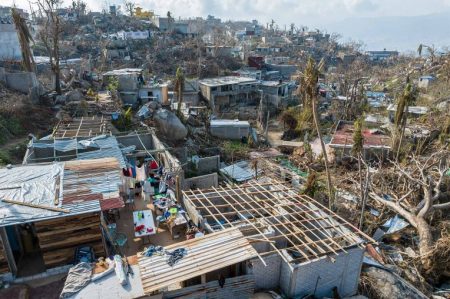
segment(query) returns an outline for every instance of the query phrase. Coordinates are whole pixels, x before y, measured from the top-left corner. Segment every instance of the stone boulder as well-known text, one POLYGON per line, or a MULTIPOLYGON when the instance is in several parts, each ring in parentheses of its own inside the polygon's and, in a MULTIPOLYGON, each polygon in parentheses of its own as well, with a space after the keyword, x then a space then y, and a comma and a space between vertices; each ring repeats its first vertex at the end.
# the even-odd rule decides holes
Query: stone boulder
POLYGON ((162 134, 164 134, 164 138, 171 140, 180 140, 186 137, 188 132, 186 128, 180 120, 174 113, 164 109, 160 109, 155 112, 154 119, 158 126, 162 134))
POLYGON ((81 101, 84 97, 82 93, 78 90, 76 89, 71 91, 70 91, 65 94, 67 103, 68 102, 75 101, 81 101))

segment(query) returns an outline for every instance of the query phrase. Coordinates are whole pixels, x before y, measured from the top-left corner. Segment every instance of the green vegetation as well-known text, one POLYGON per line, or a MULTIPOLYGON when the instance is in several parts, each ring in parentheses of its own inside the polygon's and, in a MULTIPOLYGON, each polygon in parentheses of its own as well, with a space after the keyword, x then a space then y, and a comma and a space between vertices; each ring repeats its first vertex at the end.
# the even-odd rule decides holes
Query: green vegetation
POLYGON ((21 124, 19 119, 12 115, 0 115, 0 145, 6 143, 7 141, 15 136, 20 136, 18 135, 24 134, 24 130, 21 124))
POLYGON ((119 120, 112 121, 113 125, 120 131, 126 131, 130 129, 132 125, 132 107, 130 107, 126 110, 122 110, 122 112, 118 119, 119 120))
POLYGON ((232 155, 237 156, 245 154, 249 149, 249 145, 240 141, 225 141, 223 144, 223 148, 224 152, 228 155, 232 155))
POLYGON ((354 156, 358 156, 362 153, 363 147, 364 139, 362 134, 363 120, 362 118, 358 118, 354 123, 353 143, 352 149, 352 153, 354 156))
POLYGON ((114 94, 116 93, 119 87, 119 83, 118 78, 114 77, 110 77, 108 81, 107 90, 114 94))

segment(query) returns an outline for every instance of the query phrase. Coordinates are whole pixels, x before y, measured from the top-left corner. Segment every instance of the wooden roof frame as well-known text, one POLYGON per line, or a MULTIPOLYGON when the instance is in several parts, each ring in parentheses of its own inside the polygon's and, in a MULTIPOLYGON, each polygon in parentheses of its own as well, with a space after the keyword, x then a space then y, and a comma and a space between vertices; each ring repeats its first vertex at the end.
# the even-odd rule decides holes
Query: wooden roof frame
POLYGON ((299 194, 295 190, 284 185, 278 181, 273 180, 268 183, 253 181, 244 184, 231 187, 221 187, 202 190, 188 190, 183 192, 185 202, 194 207, 202 218, 216 223, 208 223, 214 231, 237 227, 246 235, 251 243, 258 242, 269 242, 271 250, 259 254, 262 256, 277 253, 289 264, 306 262, 330 255, 336 255, 353 247, 364 248, 366 242, 376 242, 338 215, 308 196, 299 194), (300 257, 287 257, 280 250, 297 253, 300 257), (280 248, 275 241, 286 241, 286 247, 280 248), (275 235, 269 235, 263 231, 270 227, 275 235), (253 235, 247 235, 253 231, 253 235))

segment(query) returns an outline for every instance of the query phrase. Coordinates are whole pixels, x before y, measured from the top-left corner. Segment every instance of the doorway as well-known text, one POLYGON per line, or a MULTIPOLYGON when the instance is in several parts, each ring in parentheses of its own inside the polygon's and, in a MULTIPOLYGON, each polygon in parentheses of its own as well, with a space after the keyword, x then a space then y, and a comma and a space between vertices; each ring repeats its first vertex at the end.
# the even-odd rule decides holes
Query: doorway
POLYGON ((46 270, 42 252, 39 246, 39 243, 33 223, 28 223, 26 224, 22 224, 6 227, 6 231, 11 249, 17 268, 17 273, 15 273, 17 277, 24 277, 33 275, 44 272, 46 270))

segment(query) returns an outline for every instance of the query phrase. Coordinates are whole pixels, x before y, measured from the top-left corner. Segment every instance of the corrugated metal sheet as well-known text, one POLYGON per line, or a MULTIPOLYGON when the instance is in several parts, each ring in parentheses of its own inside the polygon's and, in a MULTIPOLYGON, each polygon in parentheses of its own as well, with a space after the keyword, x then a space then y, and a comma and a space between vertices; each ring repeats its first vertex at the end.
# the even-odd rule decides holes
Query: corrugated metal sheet
POLYGON ((14 204, 5 203, 0 200, 0 227, 16 224, 32 222, 50 219, 123 207, 124 203, 119 194, 119 186, 121 182, 121 170, 118 160, 114 158, 99 159, 82 161, 69 161, 64 163, 46 164, 39 164, 13 167, 12 169, 0 169, 0 177, 11 178, 13 170, 20 178, 28 180, 33 179, 32 183, 25 186, 19 182, 19 186, 12 180, 5 181, 1 186, 4 190, 0 194, 0 198, 19 200, 24 202, 37 204, 45 206, 54 207, 54 199, 57 180, 61 179, 59 198, 60 203, 58 207, 68 209, 70 213, 57 212, 14 204), (53 167, 60 166, 65 169, 52 176, 50 182, 48 175, 44 177, 42 173, 53 167), (7 192, 10 188, 17 191, 21 198, 11 198, 7 192), (29 172, 33 172, 33 177, 30 176, 29 172), (42 200, 41 196, 45 196, 45 201, 42 200), (29 194, 32 187, 33 192, 29 194), (27 178, 22 177, 27 174, 27 178))
POLYGON ((233 179, 237 182, 242 182, 247 181, 255 177, 256 174, 254 170, 249 167, 248 162, 244 161, 240 161, 232 165, 230 165, 220 169, 220 172, 225 175, 233 179))
MULTIPOLYGON (((354 126, 352 123, 341 122, 338 125, 330 143, 330 146, 343 147, 351 148, 353 144, 353 140, 354 126)), ((362 133, 364 140, 363 148, 390 148, 391 140, 390 136, 384 134, 378 131, 374 131, 367 129, 363 129, 362 133)))
POLYGON ((236 228, 231 228, 219 232, 207 235, 203 237, 194 239, 171 245, 165 248, 167 250, 173 250, 179 248, 185 248, 189 252, 181 260, 172 267, 167 264, 167 257, 156 255, 149 257, 139 256, 138 260, 141 273, 142 283, 146 294, 159 290, 171 284, 182 281, 247 260, 257 256, 257 253, 240 231, 236 228))

